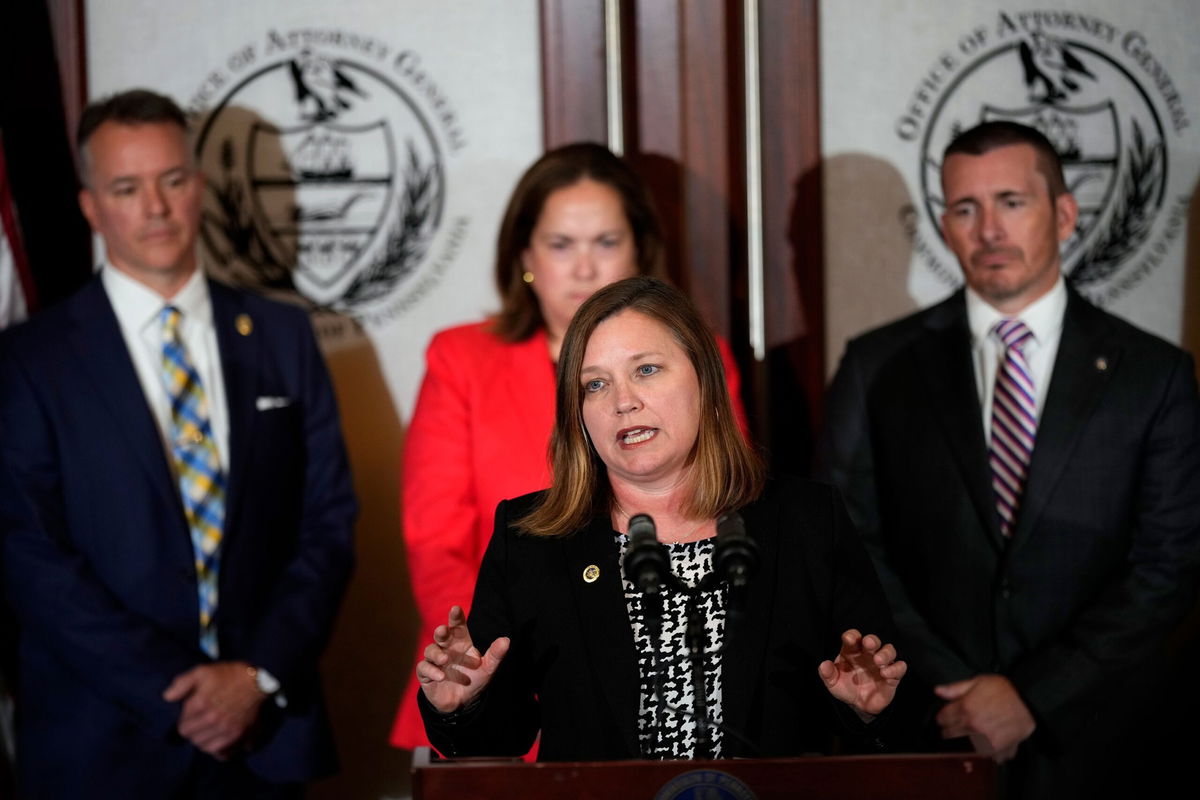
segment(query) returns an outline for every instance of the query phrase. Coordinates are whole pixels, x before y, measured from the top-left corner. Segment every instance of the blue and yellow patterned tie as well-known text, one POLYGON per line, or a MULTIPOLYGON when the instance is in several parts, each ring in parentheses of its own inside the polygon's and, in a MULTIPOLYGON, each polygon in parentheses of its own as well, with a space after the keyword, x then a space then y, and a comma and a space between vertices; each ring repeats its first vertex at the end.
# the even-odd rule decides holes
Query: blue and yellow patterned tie
POLYGON ((178 331, 182 313, 168 304, 160 313, 163 341, 161 376, 171 404, 170 444, 176 465, 185 514, 190 530, 198 579, 200 647, 214 659, 218 656, 216 630, 213 620, 217 608, 219 560, 225 508, 226 484, 210 423, 206 396, 198 374, 188 359, 178 331))

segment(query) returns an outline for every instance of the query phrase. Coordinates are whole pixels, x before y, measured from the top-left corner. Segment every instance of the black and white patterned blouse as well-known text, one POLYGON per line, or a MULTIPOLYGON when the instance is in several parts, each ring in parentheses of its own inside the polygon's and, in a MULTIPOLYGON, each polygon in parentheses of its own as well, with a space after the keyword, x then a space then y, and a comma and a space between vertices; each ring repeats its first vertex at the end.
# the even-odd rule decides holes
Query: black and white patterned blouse
MULTIPOLYGON (((651 759, 685 759, 698 757, 693 671, 685 641, 687 596, 680 591, 667 590, 664 597, 661 630, 657 643, 651 643, 647 625, 645 597, 624 576, 624 558, 629 538, 620 533, 621 567, 626 603, 637 653, 640 682, 638 724, 640 745, 643 757, 651 759)), ((722 669, 722 646, 725 622, 726 594, 723 583, 697 597, 701 618, 705 620, 704 671, 710 751, 707 757, 720 758, 723 750, 722 669)), ((686 585, 693 588, 711 572, 715 539, 711 537, 700 541, 667 545, 673 573, 686 585)))

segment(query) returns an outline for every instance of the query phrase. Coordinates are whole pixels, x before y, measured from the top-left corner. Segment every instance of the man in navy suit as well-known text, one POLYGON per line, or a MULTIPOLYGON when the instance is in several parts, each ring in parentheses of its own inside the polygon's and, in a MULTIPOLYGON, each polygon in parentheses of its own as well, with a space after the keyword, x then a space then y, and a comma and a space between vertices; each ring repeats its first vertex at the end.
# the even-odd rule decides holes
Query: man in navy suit
POLYGON ((352 529, 356 507, 331 384, 305 313, 207 280, 195 253, 204 184, 191 155, 183 113, 169 98, 136 89, 93 104, 82 115, 78 140, 84 183, 79 202, 91 226, 104 239, 107 256, 98 276, 76 295, 0 337, 0 523, 5 587, 20 628, 18 768, 22 797, 289 797, 302 795, 304 782, 333 771, 336 760, 316 669, 352 568, 352 529), (164 376, 170 355, 182 378, 175 388, 164 376))
POLYGON ((1200 553, 1200 415, 1193 361, 1185 352, 1094 307, 1063 282, 1059 247, 1074 231, 1078 212, 1052 145, 1036 130, 1010 122, 987 122, 965 132, 947 147, 942 167, 944 238, 962 265, 966 287, 938 305, 850 341, 831 389, 819 473, 842 488, 892 603, 913 680, 930 684, 934 730, 995 755, 1011 797, 1067 797, 1147 784, 1143 758, 1157 746, 1146 711, 1172 712, 1194 687, 1194 679, 1177 682, 1174 696, 1150 701, 1150 691, 1166 677, 1162 655, 1169 633, 1193 604, 1200 553))

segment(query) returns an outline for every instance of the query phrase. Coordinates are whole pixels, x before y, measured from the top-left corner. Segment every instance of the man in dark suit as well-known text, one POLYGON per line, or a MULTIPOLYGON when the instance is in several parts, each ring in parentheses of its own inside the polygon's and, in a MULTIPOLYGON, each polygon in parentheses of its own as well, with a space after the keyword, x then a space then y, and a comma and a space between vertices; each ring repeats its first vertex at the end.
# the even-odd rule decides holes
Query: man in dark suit
POLYGON ((1139 756, 1127 734, 1148 740, 1134 713, 1164 672, 1156 660, 1170 632, 1193 603, 1200 549, 1200 411, 1191 356, 1091 305, 1063 283, 1059 245, 1073 233, 1078 212, 1053 147, 1039 132, 1011 122, 988 122, 961 134, 947 149, 943 163, 944 237, 962 265, 966 286, 944 302, 850 341, 831 390, 818 474, 841 487, 866 540, 902 631, 897 646, 911 665, 910 677, 935 687, 935 731, 948 738, 964 737, 1008 766, 1002 772, 1012 797, 1069 796, 1133 772, 1139 756))
POLYGON ((78 294, 0 337, 0 519, 5 587, 19 625, 18 772, 23 797, 288 797, 301 795, 303 782, 334 770, 335 758, 316 667, 350 574, 355 503, 331 384, 304 313, 206 280, 194 254, 204 185, 190 152, 183 113, 170 99, 146 91, 131 90, 87 107, 79 131, 83 213, 104 240, 107 257, 99 275, 78 294))

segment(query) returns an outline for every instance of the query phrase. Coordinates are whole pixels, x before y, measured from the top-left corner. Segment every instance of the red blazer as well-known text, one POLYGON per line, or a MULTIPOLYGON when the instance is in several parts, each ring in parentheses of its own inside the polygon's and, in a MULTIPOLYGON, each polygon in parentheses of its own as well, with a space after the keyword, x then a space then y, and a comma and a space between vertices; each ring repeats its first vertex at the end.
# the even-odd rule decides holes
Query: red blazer
MULTIPOLYGON (((412 586, 421 620, 413 663, 420 659, 437 625, 445 623, 449 608, 456 604, 469 611, 478 568, 492 533, 495 510, 500 501, 549 487, 548 445, 554 422, 555 376, 544 329, 523 342, 506 343, 490 332, 490 321, 450 328, 435 335, 426 352, 427 367, 405 442, 401 479, 403 531, 412 586)), ((416 700, 418 686, 413 672, 409 680, 391 736, 392 745, 409 749, 428 744, 416 700)), ((727 342, 717 337, 736 417, 743 432, 747 433, 738 372, 727 342)))

